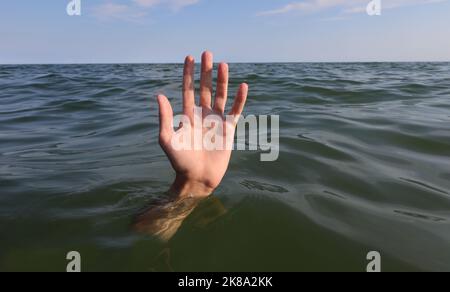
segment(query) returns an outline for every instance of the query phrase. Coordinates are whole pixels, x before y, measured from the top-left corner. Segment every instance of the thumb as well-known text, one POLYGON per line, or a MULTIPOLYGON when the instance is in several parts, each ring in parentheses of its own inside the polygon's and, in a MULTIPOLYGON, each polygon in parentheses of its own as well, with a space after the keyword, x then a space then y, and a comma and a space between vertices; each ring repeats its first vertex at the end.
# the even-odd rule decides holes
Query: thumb
POLYGON ((160 134, 160 143, 164 145, 170 143, 174 129, 173 131, 173 111, 170 103, 166 96, 162 95, 158 95, 157 100, 158 100, 159 108, 159 112, 160 134))

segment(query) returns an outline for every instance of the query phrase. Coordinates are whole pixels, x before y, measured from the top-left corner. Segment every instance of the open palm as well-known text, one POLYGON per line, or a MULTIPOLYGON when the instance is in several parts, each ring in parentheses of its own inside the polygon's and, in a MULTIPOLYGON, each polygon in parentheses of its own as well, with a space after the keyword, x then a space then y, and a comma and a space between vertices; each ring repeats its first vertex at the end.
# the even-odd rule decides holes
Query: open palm
POLYGON ((200 132, 205 135, 212 128, 202 124, 204 120, 219 120, 223 122, 223 130, 216 136, 222 139, 224 146, 234 138, 237 118, 242 112, 246 101, 248 90, 247 84, 241 84, 235 98, 234 104, 229 114, 235 118, 227 120, 224 115, 228 92, 228 65, 224 63, 219 64, 218 68, 217 87, 213 106, 212 103, 213 88, 212 83, 213 57, 210 52, 204 52, 202 57, 199 107, 196 107, 195 100, 194 72, 195 62, 193 57, 189 56, 185 59, 183 82, 183 114, 186 118, 177 130, 174 130, 173 110, 167 97, 159 94, 158 99, 160 111, 160 144, 167 155, 176 173, 176 179, 172 187, 173 192, 181 196, 195 196, 200 197, 209 195, 220 183, 227 170, 231 155, 231 147, 224 147, 218 149, 206 149, 195 140, 194 133, 200 132), (188 147, 177 149, 173 143, 174 139, 181 136, 190 138, 188 147), (193 113, 198 112, 201 108, 201 117, 193 113))

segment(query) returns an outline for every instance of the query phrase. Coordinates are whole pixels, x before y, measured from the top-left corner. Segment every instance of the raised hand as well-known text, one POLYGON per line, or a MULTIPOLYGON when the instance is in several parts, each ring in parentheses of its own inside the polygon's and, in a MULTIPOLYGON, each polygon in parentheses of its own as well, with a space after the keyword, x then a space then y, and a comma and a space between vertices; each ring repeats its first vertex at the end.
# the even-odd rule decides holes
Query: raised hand
MULTIPOLYGON (((228 92, 228 65, 222 62, 218 67, 217 87, 213 106, 212 101, 213 92, 212 85, 213 55, 206 51, 202 56, 199 106, 195 105, 194 78, 194 59, 189 55, 185 61, 183 81, 183 119, 174 131, 174 119, 172 107, 167 97, 159 94, 158 99, 160 111, 160 144, 167 155, 176 173, 176 178, 169 192, 169 196, 152 201, 148 208, 136 216, 133 223, 134 230, 142 233, 154 235, 163 241, 168 241, 173 237, 184 221, 204 198, 209 196, 220 183, 227 170, 231 155, 232 143, 234 138, 236 123, 243 110, 246 101, 248 89, 247 84, 240 84, 232 109, 226 117, 225 110, 228 92), (207 133, 214 133, 213 144, 220 147, 205 147, 203 137, 207 137, 207 133), (179 141, 183 141, 182 148, 177 147, 179 141), (200 133, 200 142, 194 138, 200 133), (222 126, 217 128, 217 123, 222 126)), ((214 203, 210 209, 216 218, 227 211, 218 200, 210 197, 214 203)))
POLYGON ((213 63, 213 55, 209 52, 204 52, 202 57, 199 107, 195 103, 194 69, 195 63, 194 58, 190 56, 186 57, 183 78, 183 114, 186 118, 182 121, 177 130, 174 130, 173 110, 167 97, 159 94, 158 99, 160 114, 160 145, 167 155, 176 173, 176 178, 170 192, 180 197, 207 197, 217 188, 224 176, 228 167, 231 155, 230 139, 234 138, 237 119, 242 113, 246 101, 248 90, 248 84, 241 84, 236 95, 233 106, 227 118, 225 113, 228 91, 228 65, 224 63, 219 64, 218 69, 217 87, 213 105, 212 101, 213 91, 212 79, 213 63), (195 139, 195 133, 205 134, 210 132, 213 124, 204 125, 204 120, 213 121, 222 121, 223 125, 219 128, 224 131, 218 131, 214 142, 223 141, 223 146, 210 149, 204 145, 199 145, 199 141, 195 139), (174 141, 179 141, 180 136, 185 144, 182 150, 174 146, 174 141), (202 115, 194 115, 201 109, 202 115))

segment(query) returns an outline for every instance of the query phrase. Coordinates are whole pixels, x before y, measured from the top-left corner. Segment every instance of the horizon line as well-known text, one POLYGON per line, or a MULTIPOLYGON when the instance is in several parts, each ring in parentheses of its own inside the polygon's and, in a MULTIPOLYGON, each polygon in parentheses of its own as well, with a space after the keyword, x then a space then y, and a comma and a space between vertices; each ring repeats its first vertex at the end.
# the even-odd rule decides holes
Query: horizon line
MULTIPOLYGON (((400 60, 370 61, 357 60, 355 61, 271 61, 263 62, 265 61, 245 62, 224 62, 230 64, 294 64, 329 63, 339 64, 362 63, 450 63, 450 60, 443 61, 439 60, 429 61, 420 60, 418 61, 400 60)), ((0 66, 8 66, 31 65, 183 65, 183 62, 91 62, 79 62, 75 63, 69 62, 55 62, 43 63, 37 62, 35 63, 0 63, 0 66)), ((219 64, 219 62, 215 62, 214 64, 219 64)), ((196 64, 200 64, 198 61, 196 64)))

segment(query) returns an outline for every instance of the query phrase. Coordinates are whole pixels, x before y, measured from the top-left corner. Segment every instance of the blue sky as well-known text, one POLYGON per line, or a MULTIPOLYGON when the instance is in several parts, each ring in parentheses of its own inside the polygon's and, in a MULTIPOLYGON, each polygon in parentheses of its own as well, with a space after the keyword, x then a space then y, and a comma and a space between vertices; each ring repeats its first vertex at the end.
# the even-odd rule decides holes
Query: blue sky
POLYGON ((450 0, 382 0, 383 7, 382 16, 368 16, 364 10, 370 0, 113 0, 81 0, 83 15, 70 17, 66 13, 66 6, 71 0, 1 0, 0 5, 0 63, 64 63, 181 62, 186 54, 192 54, 197 57, 206 49, 213 51, 217 60, 233 62, 368 61, 450 61, 450 0))

